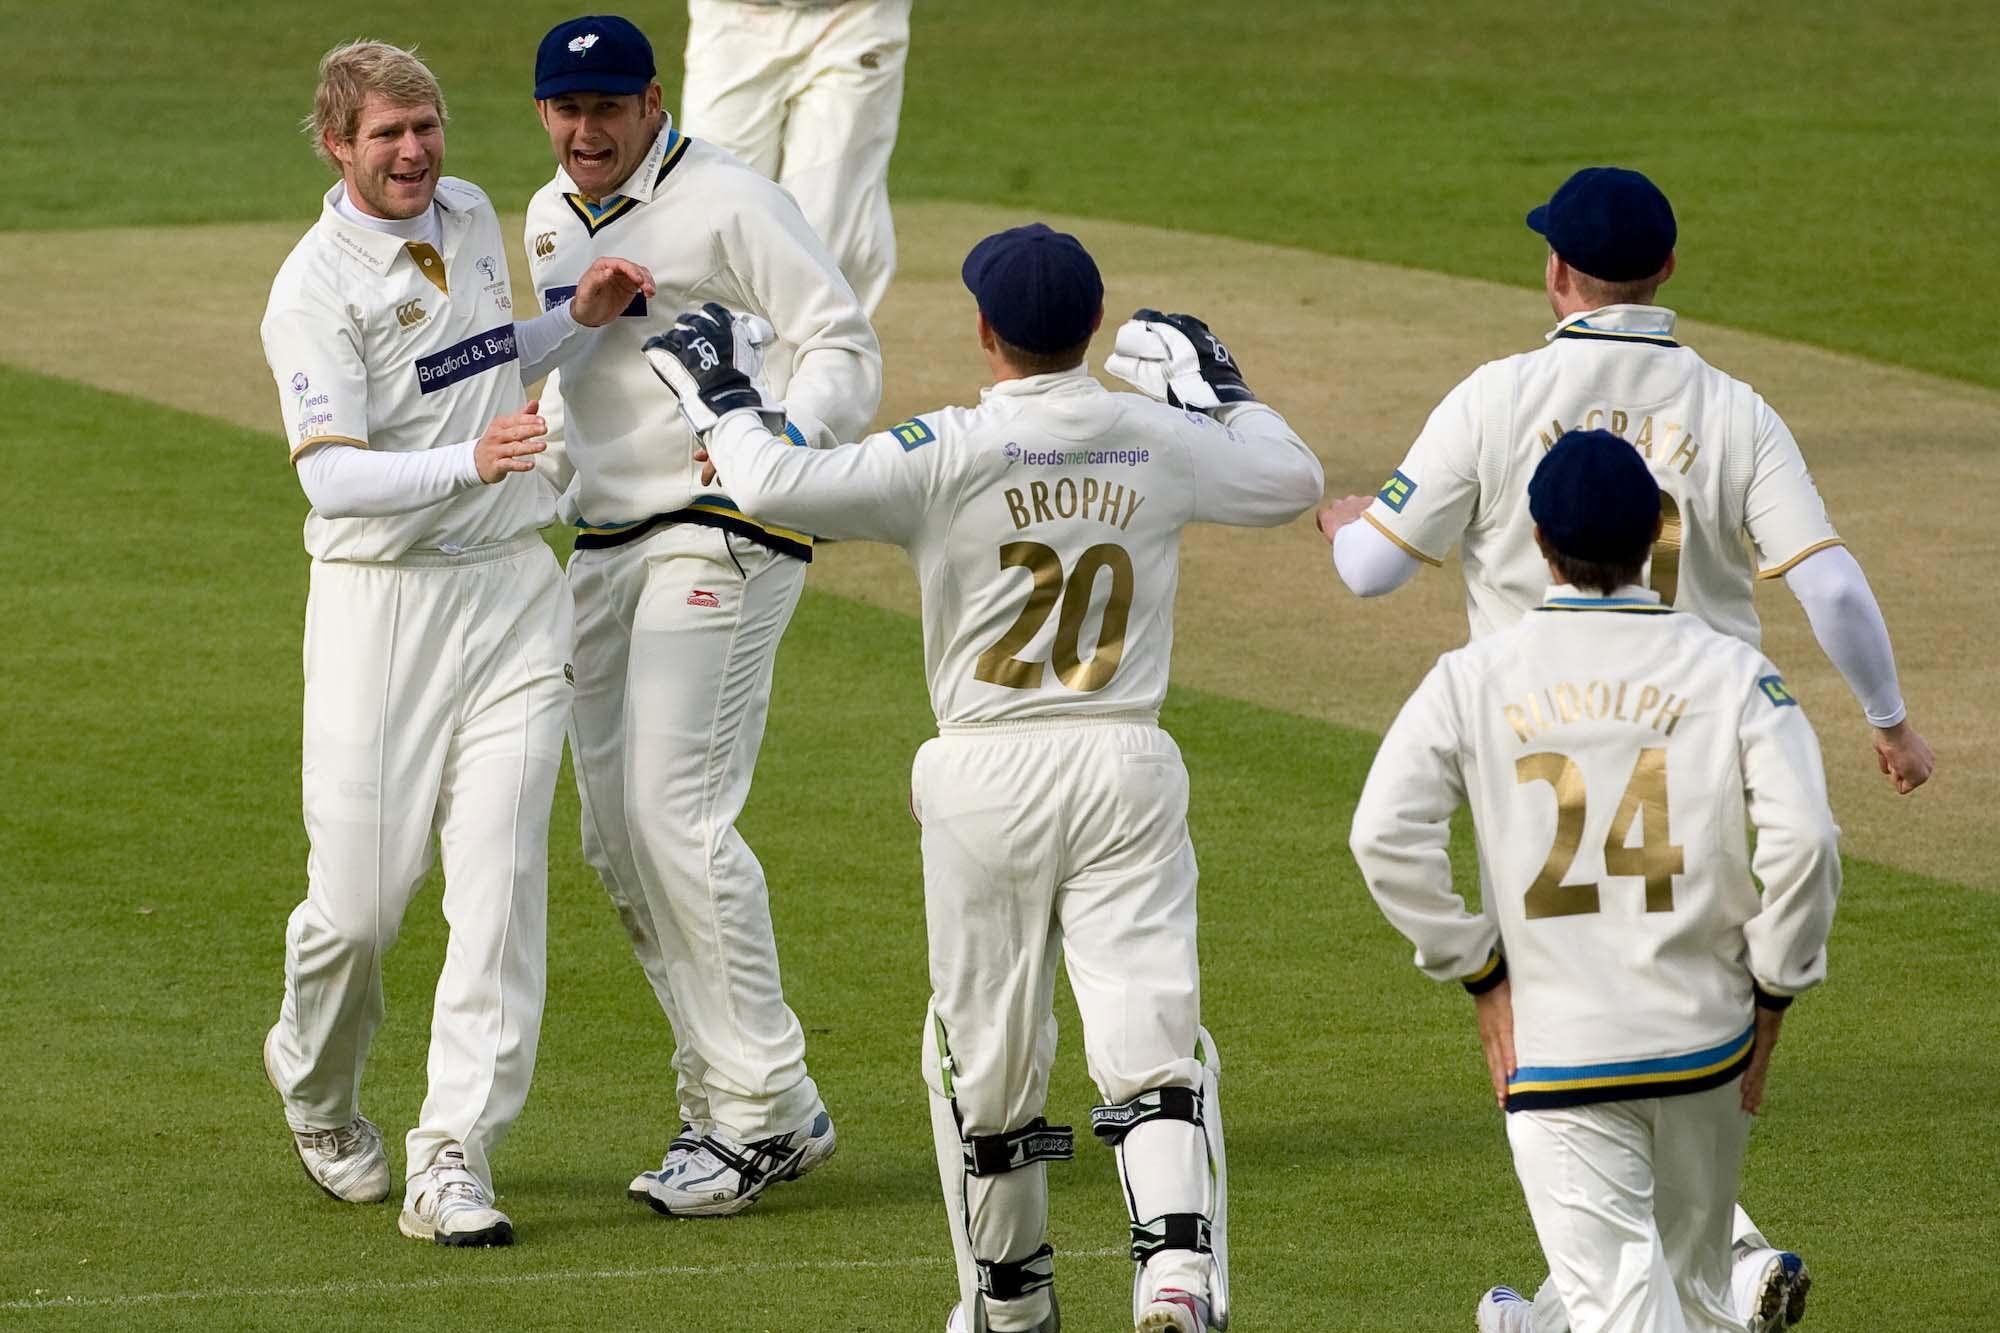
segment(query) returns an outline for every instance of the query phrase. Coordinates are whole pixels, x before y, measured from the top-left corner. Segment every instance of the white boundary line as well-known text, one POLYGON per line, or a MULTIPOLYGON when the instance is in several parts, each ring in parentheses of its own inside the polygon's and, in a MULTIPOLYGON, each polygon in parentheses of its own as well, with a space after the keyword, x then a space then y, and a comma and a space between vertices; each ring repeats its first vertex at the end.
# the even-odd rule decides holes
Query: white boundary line
MULTIPOLYGON (((878 1259, 836 1259, 790 1262, 760 1262, 609 1269, 580 1269, 477 1275, 472 1274, 395 1281, 364 1280, 281 1287, 225 1287, 91 1297, 41 1296, 0 1302, 0 1312, 131 1308, 175 1303, 387 1294, 473 1287, 509 1287, 555 1282, 628 1281, 673 1277, 719 1277, 747 1275, 933 1268, 949 1267, 953 1261, 941 1255, 878 1259)), ((1089 1260, 1128 1256, 1123 1247, 1059 1252, 1058 1259, 1089 1260)))

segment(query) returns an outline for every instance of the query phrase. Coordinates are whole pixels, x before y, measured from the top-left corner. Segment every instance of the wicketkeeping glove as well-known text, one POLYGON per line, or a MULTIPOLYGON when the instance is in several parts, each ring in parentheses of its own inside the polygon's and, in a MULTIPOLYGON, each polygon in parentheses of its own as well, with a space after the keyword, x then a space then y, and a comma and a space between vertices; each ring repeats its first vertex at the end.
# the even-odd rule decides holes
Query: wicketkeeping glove
POLYGON ((700 310, 684 313, 670 331, 649 338, 641 349, 654 372, 676 396, 682 411, 696 435, 704 435, 727 413, 747 408, 759 411, 774 432, 783 428, 783 410, 754 378, 762 369, 762 346, 775 338, 769 323, 753 315, 735 315, 719 303, 709 301, 700 310))
POLYGON ((1205 322, 1193 315, 1164 313, 1148 308, 1139 310, 1117 331, 1113 353, 1105 362, 1106 370, 1152 397, 1175 406, 1209 410, 1235 403, 1257 401, 1228 350, 1210 331, 1205 322))

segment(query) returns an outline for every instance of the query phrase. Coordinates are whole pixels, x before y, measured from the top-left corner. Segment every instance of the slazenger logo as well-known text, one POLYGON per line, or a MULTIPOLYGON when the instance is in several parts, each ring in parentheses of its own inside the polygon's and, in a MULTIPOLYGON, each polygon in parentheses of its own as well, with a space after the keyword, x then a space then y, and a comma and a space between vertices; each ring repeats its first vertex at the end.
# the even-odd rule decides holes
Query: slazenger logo
POLYGON ((587 33, 572 39, 567 45, 569 51, 578 55, 584 55, 599 41, 599 34, 593 33, 587 33))
POLYGON ((400 326, 404 328, 411 328, 428 317, 419 300, 412 300, 397 306, 395 314, 400 326))
POLYGON ((553 230, 540 233, 534 238, 533 248, 535 255, 539 258, 546 258, 553 254, 556 247, 556 234, 553 230))
POLYGON ((689 594, 686 600, 687 605, 709 608, 719 608, 720 604, 718 595, 710 590, 694 589, 689 594))

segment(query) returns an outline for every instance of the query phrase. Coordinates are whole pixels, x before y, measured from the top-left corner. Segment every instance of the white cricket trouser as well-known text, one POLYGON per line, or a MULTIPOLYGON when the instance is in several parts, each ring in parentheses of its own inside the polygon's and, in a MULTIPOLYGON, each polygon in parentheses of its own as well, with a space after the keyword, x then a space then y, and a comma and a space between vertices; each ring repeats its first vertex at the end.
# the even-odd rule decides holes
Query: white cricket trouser
POLYGON ((453 555, 421 551, 387 563, 313 562, 305 630, 303 809, 310 845, 308 892, 287 923, 285 995, 271 1057, 293 1128, 338 1128, 355 1117, 366 1054, 384 1011, 380 964, 432 859, 433 834, 442 853, 449 942, 436 989, 425 1101, 406 1145, 408 1175, 424 1171, 446 1143, 461 1143, 468 1166, 491 1188, 488 1156, 517 1117, 530 1086, 545 995, 547 829, 571 695, 566 674, 573 636, 570 601, 548 546, 534 535, 453 555))
POLYGON ((614 548, 576 551, 567 568, 578 619, 572 750, 582 803, 582 842, 626 928, 642 968, 673 1029, 681 1119, 745 1141, 794 1130, 814 1114, 819 1094, 806 1069, 803 1029, 784 1000, 763 869, 735 825, 748 794, 766 722, 775 654, 802 592, 806 563, 716 528, 679 523, 614 548))
MULTIPOLYGON (((1760 1279, 1768 1256, 1754 1252, 1773 1248, 1739 1203, 1733 1208, 1730 1298, 1731 1310, 1745 1325, 1757 1311, 1760 1279)), ((1571 1333, 1568 1315, 1553 1279, 1547 1279, 1537 1292, 1531 1307, 1530 1333, 1571 1333)))
POLYGON ((896 249, 886 178, 898 131, 912 0, 863 0, 812 8, 742 3, 738 0, 691 0, 680 128, 725 148, 789 190, 872 316, 895 270, 896 249))
MULTIPOLYGON (((1162 1086, 1201 1088, 1195 858, 1186 825, 1188 778, 1174 740, 1149 720, 1079 719, 952 730, 922 745, 913 765, 913 805, 921 822, 932 1003, 925 1039, 925 1071, 932 1090, 939 1166, 957 1254, 962 1302, 970 1309, 978 1288, 973 1258, 1017 1262, 1044 1243, 1047 1203, 1045 1167, 1038 1165, 976 1180, 965 1175, 956 1137, 1015 1132, 1043 1113, 1056 1046, 1053 994, 1058 960, 1065 964, 1081 1017, 1088 1070, 1106 1103, 1124 1103, 1162 1086)), ((1205 1211, 1206 1166, 1198 1154, 1158 1198, 1137 1203, 1140 1215, 1205 1211)), ((1175 1250, 1156 1259, 1147 1274, 1157 1285, 1207 1285, 1207 1259, 1175 1250)), ((1047 1316, 1047 1291, 1020 1300, 985 1303, 995 1329, 1030 1329, 1047 1316)))
POLYGON ((1553 1308, 1546 1293, 1536 1301, 1535 1324, 1542 1329, 1566 1311, 1566 1325, 1577 1333, 1740 1333, 1744 1326, 1730 1299, 1734 1202, 1752 1119, 1740 1106, 1740 1079, 1716 1088, 1680 1096, 1511 1113, 1506 1120, 1516 1167, 1561 1306, 1553 1308))

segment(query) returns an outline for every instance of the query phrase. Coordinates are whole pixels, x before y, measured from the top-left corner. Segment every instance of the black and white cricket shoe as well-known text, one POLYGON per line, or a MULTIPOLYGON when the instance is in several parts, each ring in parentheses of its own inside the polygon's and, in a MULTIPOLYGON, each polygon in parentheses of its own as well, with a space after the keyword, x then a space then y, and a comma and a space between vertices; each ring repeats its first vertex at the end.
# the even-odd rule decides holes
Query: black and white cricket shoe
POLYGON ((800 1178, 834 1155, 838 1142, 831 1119, 822 1104, 804 1126, 783 1134, 743 1143, 717 1130, 695 1134, 685 1128, 670 1148, 659 1172, 644 1172, 629 1186, 628 1195, 664 1215, 680 1217, 719 1217, 732 1215, 751 1206, 771 1184, 800 1178))

